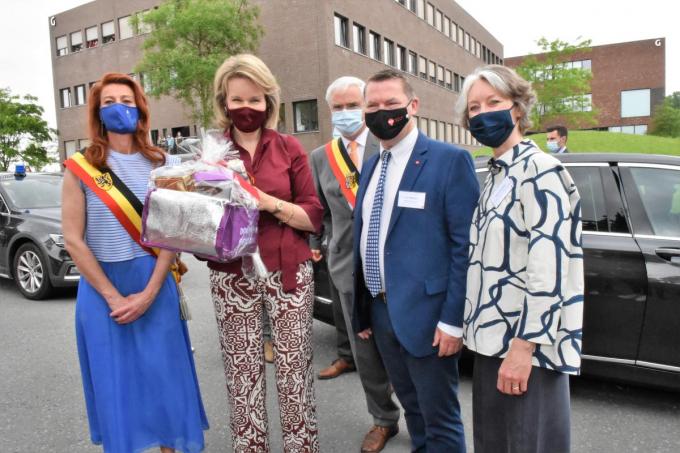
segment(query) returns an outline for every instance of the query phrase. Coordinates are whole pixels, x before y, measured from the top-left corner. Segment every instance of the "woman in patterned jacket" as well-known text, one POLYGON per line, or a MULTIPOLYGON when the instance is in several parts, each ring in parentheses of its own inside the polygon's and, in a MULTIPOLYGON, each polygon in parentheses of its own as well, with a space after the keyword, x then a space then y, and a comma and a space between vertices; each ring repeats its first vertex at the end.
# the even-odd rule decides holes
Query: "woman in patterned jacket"
POLYGON ((539 452, 562 453, 570 450, 570 407, 568 374, 578 374, 580 365, 583 295, 583 258, 581 244, 580 198, 570 175, 557 159, 545 153, 522 135, 530 125, 529 114, 536 98, 530 84, 509 68, 492 65, 478 68, 466 79, 457 107, 461 124, 481 143, 492 148, 494 157, 489 161, 489 174, 485 182, 471 228, 464 330, 465 345, 474 353, 473 406, 475 452, 539 452))

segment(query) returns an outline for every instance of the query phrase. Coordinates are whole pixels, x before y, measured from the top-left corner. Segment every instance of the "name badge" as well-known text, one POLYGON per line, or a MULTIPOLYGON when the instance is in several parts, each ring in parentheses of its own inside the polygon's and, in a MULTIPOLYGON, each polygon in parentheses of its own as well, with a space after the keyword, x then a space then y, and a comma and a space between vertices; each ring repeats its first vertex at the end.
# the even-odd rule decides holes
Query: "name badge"
POLYGON ((398 201, 397 203, 398 207, 418 209, 424 209, 425 205, 426 193, 422 192, 398 191, 398 201))
POLYGON ((488 201, 496 208, 512 189, 514 185, 513 181, 510 178, 506 177, 496 189, 492 193, 488 201))

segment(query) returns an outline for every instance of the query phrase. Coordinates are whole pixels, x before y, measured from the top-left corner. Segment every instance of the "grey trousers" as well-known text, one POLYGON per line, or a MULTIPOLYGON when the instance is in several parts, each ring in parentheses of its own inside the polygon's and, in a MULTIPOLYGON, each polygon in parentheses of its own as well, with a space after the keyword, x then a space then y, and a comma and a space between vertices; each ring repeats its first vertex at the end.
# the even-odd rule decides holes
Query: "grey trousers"
POLYGON ((348 327, 345 321, 343 304, 341 302, 339 293, 334 284, 332 278, 329 277, 329 287, 332 303, 332 310, 336 331, 336 338, 337 354, 339 358, 343 359, 349 363, 354 365, 353 346, 349 338, 348 327))
POLYGON ((475 353, 474 358, 473 393, 473 415, 474 449, 475 453, 568 453, 570 449, 570 399, 568 375, 543 368, 533 367, 529 379, 527 392, 521 396, 506 395, 497 390, 498 371, 502 362, 501 358, 490 357, 475 353))
POLYGON ((354 360, 366 397, 368 411, 373 417, 375 426, 391 426, 397 424, 400 416, 400 410, 392 397, 392 392, 388 376, 372 335, 368 340, 361 339, 354 333, 351 322, 351 317, 353 302, 352 293, 339 293, 342 306, 342 310, 349 339, 354 356, 354 360))

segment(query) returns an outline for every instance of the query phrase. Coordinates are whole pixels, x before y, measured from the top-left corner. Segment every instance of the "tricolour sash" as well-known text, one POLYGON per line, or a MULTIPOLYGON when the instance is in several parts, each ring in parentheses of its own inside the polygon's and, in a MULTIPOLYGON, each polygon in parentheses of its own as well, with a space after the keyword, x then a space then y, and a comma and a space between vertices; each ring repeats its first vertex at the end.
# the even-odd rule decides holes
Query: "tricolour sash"
POLYGON ((352 208, 354 210, 356 199, 356 195, 358 187, 358 177, 359 173, 357 168, 351 160, 344 146, 341 138, 333 140, 326 144, 325 149, 326 153, 331 169, 339 184, 342 193, 352 208))
POLYGON ((90 164, 82 153, 76 152, 72 157, 64 162, 65 167, 69 169, 87 185, 110 210, 134 241, 147 252, 156 256, 158 255, 158 250, 141 245, 142 219, 143 204, 125 184, 112 171, 102 172, 90 164))

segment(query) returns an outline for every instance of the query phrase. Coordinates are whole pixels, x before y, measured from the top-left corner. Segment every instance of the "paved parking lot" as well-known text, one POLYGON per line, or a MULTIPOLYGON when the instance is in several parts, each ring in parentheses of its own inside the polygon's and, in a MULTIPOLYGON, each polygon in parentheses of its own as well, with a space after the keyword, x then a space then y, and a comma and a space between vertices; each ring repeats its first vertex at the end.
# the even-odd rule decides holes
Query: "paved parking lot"
MULTIPOLYGON (((66 452, 73 453, 102 451, 90 444, 76 353, 73 322, 75 291, 64 291, 54 299, 46 301, 30 301, 23 299, 10 281, 0 279, 0 451, 4 453, 66 452)), ((573 452, 615 452, 680 453, 680 394, 618 385, 582 378, 572 380, 573 452)), ((196 355, 197 370, 211 427, 206 434, 207 452, 230 452, 226 395, 216 329, 209 297, 207 271, 204 264, 189 259, 190 271, 185 282, 185 289, 190 298, 194 318, 189 324, 196 355)), ((370 423, 356 372, 333 380, 316 382, 316 391, 321 447, 322 452, 356 452, 370 423)), ((314 363, 317 370, 330 363, 334 357, 334 329, 316 321, 314 327, 314 363)), ((278 424, 272 366, 268 366, 268 398, 273 453, 280 451, 280 429, 278 424)), ((463 367, 460 394, 469 446, 471 452, 471 381, 469 367, 463 367)), ((386 452, 407 452, 409 444, 403 421, 400 434, 389 443, 386 452)))

